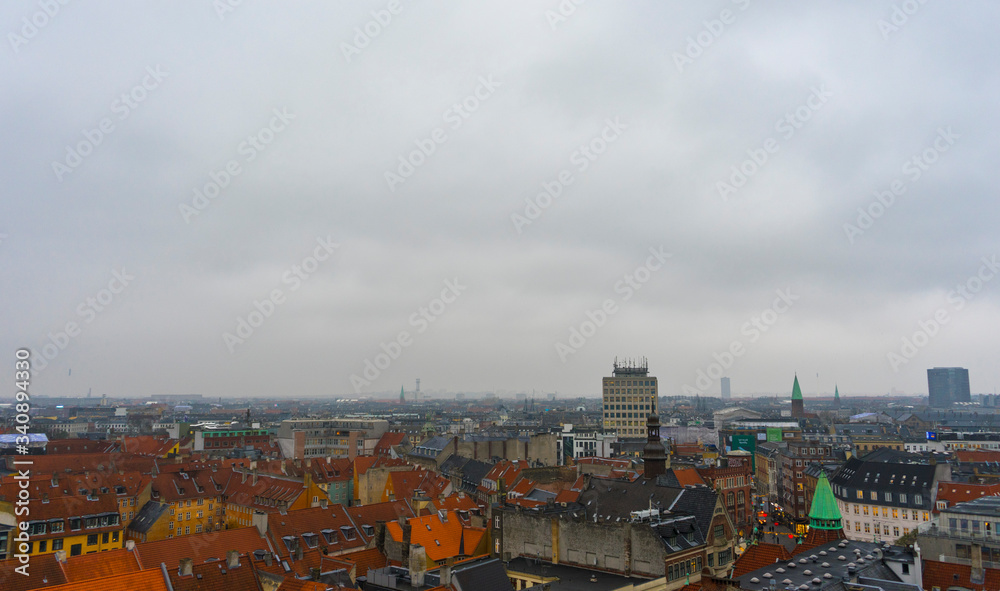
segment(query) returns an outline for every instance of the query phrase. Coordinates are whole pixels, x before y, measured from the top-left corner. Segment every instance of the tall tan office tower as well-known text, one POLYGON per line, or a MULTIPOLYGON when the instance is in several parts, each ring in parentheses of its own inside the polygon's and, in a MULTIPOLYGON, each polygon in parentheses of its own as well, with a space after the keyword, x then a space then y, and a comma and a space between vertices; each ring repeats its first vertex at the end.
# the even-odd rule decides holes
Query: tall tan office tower
POLYGON ((657 378, 648 375, 647 359, 619 361, 616 357, 613 368, 613 377, 603 377, 603 427, 606 432, 617 432, 620 437, 644 437, 646 433, 646 419, 649 415, 658 413, 657 399, 658 395, 657 378))

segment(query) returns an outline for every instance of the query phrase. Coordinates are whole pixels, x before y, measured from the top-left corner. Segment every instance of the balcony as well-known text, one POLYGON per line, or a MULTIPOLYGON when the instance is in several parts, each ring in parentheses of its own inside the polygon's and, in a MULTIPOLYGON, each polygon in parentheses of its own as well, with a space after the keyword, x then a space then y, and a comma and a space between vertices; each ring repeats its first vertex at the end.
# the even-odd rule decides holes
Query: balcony
POLYGON ((1000 544, 1000 536, 991 530, 978 529, 978 530, 942 527, 937 523, 933 521, 920 525, 918 528, 919 535, 952 539, 994 543, 995 544, 1000 544))

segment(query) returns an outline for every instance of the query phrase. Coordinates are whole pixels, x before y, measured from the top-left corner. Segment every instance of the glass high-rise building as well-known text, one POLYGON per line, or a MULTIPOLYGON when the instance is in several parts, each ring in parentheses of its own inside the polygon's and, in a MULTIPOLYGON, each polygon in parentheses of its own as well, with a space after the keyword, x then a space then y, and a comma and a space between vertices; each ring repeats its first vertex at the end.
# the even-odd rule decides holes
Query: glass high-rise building
POLYGON ((603 427, 606 432, 616 431, 620 437, 646 437, 646 420, 648 415, 657 413, 658 386, 656 377, 648 376, 648 366, 646 360, 619 362, 616 358, 613 370, 613 377, 603 377, 603 427))
POLYGON ((731 398, 730 379, 729 377, 722 377, 720 381, 721 387, 721 396, 722 400, 728 400, 731 398))
POLYGON ((933 368, 927 370, 928 382, 929 406, 936 408, 946 408, 957 402, 971 402, 971 396, 968 370, 964 368, 933 368))

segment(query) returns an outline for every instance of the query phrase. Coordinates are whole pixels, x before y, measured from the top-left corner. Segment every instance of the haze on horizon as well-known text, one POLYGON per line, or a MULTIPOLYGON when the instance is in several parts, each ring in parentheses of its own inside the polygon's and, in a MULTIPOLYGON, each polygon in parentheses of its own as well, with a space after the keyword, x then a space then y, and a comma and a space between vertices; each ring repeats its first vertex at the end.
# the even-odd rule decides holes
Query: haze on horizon
POLYGON ((796 370, 806 397, 819 393, 927 392, 927 367, 966 366, 974 394, 1000 386, 996 153, 998 149, 997 5, 985 1, 960 3, 851 2, 773 6, 746 0, 693 3, 486 2, 446 7, 410 2, 186 4, 72 3, 45 17, 36 1, 4 2, 2 162, 5 185, 0 204, 3 381, 13 383, 14 350, 26 346, 36 352, 32 391, 42 395, 144 396, 191 392, 210 397, 353 397, 412 388, 418 376, 425 391, 559 392, 561 396, 595 395, 616 357, 645 356, 663 395, 720 392, 713 363, 732 379, 732 393, 788 392, 796 370))

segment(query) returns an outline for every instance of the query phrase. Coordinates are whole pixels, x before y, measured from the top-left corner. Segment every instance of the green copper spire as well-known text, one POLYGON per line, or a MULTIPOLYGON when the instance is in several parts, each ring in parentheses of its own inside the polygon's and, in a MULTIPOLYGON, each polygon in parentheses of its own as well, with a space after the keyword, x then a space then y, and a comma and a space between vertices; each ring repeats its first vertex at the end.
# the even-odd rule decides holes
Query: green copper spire
POLYGON ((821 472, 818 479, 809 514, 811 528, 834 530, 842 529, 842 516, 825 472, 821 472))
POLYGON ((837 386, 835 384, 835 395, 834 400, 839 402, 840 398, 839 394, 839 390, 837 386))
POLYGON ((792 396, 792 400, 803 400, 802 394, 797 378, 797 373, 794 380, 792 396))
POLYGON ((400 399, 400 403, 405 402, 404 392, 404 388, 405 387, 401 386, 400 399))

